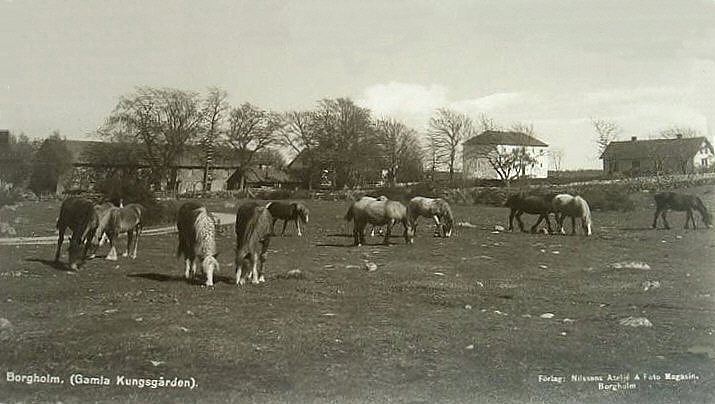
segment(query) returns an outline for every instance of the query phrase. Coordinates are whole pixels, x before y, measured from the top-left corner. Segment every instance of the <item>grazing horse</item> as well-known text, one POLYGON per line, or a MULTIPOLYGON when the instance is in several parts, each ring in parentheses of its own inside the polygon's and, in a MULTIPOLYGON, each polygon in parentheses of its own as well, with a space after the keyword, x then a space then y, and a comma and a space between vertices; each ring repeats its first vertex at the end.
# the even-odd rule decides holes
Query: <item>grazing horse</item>
POLYGON ((567 194, 559 194, 554 197, 552 202, 553 210, 556 215, 556 218, 561 234, 565 234, 563 223, 566 216, 571 217, 572 227, 572 234, 576 234, 576 228, 575 221, 576 217, 580 217, 582 231, 589 237, 592 233, 592 224, 590 210, 587 201, 578 195, 574 196, 567 194))
POLYGON ((266 253, 270 244, 271 228, 273 219, 268 209, 254 202, 248 202, 238 207, 235 226, 236 238, 236 255, 235 259, 236 271, 236 285, 245 285, 245 278, 250 276, 253 284, 265 282, 263 271, 266 253))
POLYGON ((143 219, 144 209, 142 205, 138 204, 130 204, 123 207, 112 207, 108 209, 99 221, 99 225, 96 231, 94 239, 98 245, 101 236, 106 233, 110 243, 110 250, 106 257, 107 260, 117 261, 117 255, 115 242, 121 233, 127 233, 127 247, 126 252, 122 254, 125 257, 131 254, 131 258, 137 258, 138 241, 143 225, 143 219))
POLYGON ((435 237, 450 237, 453 229, 453 216, 449 204, 444 200, 440 198, 435 199, 417 196, 409 200, 408 209, 408 213, 411 227, 416 233, 417 220, 420 216, 429 218, 433 218, 436 226, 435 231, 435 237))
POLYGON ((531 228, 531 233, 535 233, 538 226, 545 219, 548 231, 551 234, 552 230, 549 218, 549 214, 553 212, 552 201, 556 194, 538 195, 528 195, 522 192, 519 192, 508 197, 503 205, 510 208, 509 224, 508 228, 509 232, 513 230, 513 219, 516 217, 518 223, 521 231, 524 232, 524 226, 520 216, 524 213, 540 215, 537 221, 531 228))
POLYGON ((667 210, 682 211, 686 212, 685 230, 689 228, 689 223, 692 222, 693 228, 696 229, 696 224, 692 210, 697 210, 700 214, 703 222, 707 228, 712 228, 712 217, 700 198, 695 195, 686 195, 673 192, 664 192, 653 195, 657 206, 652 226, 655 230, 657 226, 657 219, 660 213, 666 229, 670 228, 666 218, 667 210))
POLYGON ((177 225, 179 241, 177 252, 177 256, 183 256, 185 261, 185 278, 188 279, 196 274, 197 262, 201 262, 201 268, 206 277, 206 286, 213 286, 213 272, 219 270, 219 263, 216 259, 217 255, 215 238, 216 224, 212 216, 203 205, 193 202, 187 202, 180 207, 177 216, 177 225))
POLYGON ((297 229, 298 236, 302 236, 300 224, 301 220, 305 224, 307 224, 309 219, 309 210, 306 205, 300 202, 287 203, 283 202, 271 202, 266 207, 271 214, 273 218, 271 229, 272 234, 276 221, 280 219, 284 221, 283 228, 281 235, 284 235, 288 221, 295 221, 297 229))
POLYGON ((77 270, 80 265, 84 263, 90 252, 94 249, 92 241, 93 236, 98 224, 98 217, 93 202, 83 198, 73 197, 65 200, 61 205, 59 217, 57 221, 56 226, 59 232, 57 247, 54 260, 58 263, 60 256, 61 247, 64 241, 64 234, 68 227, 72 232, 69 249, 69 265, 72 270, 77 270))
MULTIPOLYGON (((100 223, 108 212, 110 209, 116 206, 111 202, 107 201, 99 205, 95 205, 95 210, 100 223)), ((102 234, 93 234, 93 247, 101 247, 104 243, 108 241, 107 235, 103 232, 102 234)), ((89 257, 90 259, 95 257, 96 248, 93 248, 89 257)), ((97 229, 100 227, 98 225, 97 229)))
POLYGON ((398 222, 402 222, 404 229, 403 235, 407 244, 411 244, 413 241, 414 233, 410 225, 406 207, 401 203, 397 201, 385 200, 377 200, 371 197, 364 197, 353 203, 348 210, 345 217, 346 221, 354 221, 353 233, 354 239, 354 245, 361 246, 365 241, 364 230, 368 223, 377 226, 386 226, 386 230, 384 240, 384 245, 389 245, 389 240, 393 226, 398 222))

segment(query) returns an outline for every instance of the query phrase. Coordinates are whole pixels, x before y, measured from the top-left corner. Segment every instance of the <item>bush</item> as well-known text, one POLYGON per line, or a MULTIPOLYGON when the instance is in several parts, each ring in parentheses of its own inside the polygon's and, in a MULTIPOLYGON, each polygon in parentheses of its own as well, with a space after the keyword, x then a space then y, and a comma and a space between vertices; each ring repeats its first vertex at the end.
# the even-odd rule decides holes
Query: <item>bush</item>
POLYGON ((175 216, 178 211, 178 207, 174 206, 173 201, 165 201, 159 202, 156 198, 149 185, 142 181, 131 178, 109 177, 97 185, 97 190, 101 192, 105 200, 107 200, 118 206, 120 202, 126 205, 132 203, 137 203, 142 205, 145 209, 145 214, 144 225, 149 226, 159 224, 173 223, 175 220, 175 216))
POLYGON ((0 188, 0 208, 7 205, 12 205, 21 200, 23 196, 18 191, 13 188, 7 189, 0 188))

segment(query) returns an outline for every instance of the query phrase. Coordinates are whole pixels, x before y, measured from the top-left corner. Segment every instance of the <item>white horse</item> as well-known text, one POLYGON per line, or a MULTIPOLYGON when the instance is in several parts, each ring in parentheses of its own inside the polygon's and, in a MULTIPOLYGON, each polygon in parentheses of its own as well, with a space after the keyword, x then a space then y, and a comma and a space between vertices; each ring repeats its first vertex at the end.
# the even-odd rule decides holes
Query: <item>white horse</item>
POLYGON ((403 225, 404 229, 403 235, 407 244, 412 244, 414 234, 408 220, 407 209, 403 204, 397 201, 385 200, 380 200, 370 197, 364 197, 353 203, 348 210, 345 217, 346 221, 354 221, 353 233, 354 239, 354 245, 359 246, 365 243, 364 230, 368 223, 374 226, 386 226, 386 230, 383 243, 389 246, 389 240, 393 226, 400 221, 403 225))
POLYGON ((569 194, 557 194, 552 201, 552 205, 561 234, 565 234, 563 223, 566 216, 571 217, 572 225, 572 234, 576 234, 576 226, 575 221, 576 217, 580 218, 582 231, 588 236, 592 235, 592 225, 590 209, 585 199, 577 195, 573 196, 569 194))
POLYGON ((177 256, 183 256, 185 261, 185 278, 188 279, 196 274, 197 262, 201 262, 201 268, 206 277, 205 286, 213 286, 213 272, 219 270, 219 263, 216 259, 217 255, 215 237, 216 223, 204 206, 194 202, 186 202, 179 210, 177 217, 177 225, 179 240, 177 251, 177 256))
POLYGON ((435 237, 451 237, 453 226, 453 217, 451 209, 448 203, 444 200, 440 198, 429 198, 420 196, 416 196, 411 199, 408 205, 408 212, 411 228, 416 231, 417 220, 420 216, 434 219, 435 225, 435 237))

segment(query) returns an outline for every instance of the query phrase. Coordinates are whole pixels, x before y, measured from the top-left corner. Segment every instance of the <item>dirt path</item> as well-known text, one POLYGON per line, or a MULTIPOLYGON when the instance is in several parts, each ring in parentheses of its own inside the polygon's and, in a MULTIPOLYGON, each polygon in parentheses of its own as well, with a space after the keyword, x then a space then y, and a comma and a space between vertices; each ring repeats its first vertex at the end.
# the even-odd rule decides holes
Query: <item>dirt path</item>
MULTIPOLYGON (((57 235, 52 236, 30 237, 0 238, 0 245, 10 246, 25 245, 52 245, 57 243, 57 235)), ((175 225, 156 227, 144 229, 141 234, 143 236, 151 236, 169 234, 176 232, 177 230, 175 225)), ((213 213, 219 220, 221 225, 232 224, 235 222, 235 214, 221 213, 213 213)), ((68 236, 66 239, 69 240, 68 236)))

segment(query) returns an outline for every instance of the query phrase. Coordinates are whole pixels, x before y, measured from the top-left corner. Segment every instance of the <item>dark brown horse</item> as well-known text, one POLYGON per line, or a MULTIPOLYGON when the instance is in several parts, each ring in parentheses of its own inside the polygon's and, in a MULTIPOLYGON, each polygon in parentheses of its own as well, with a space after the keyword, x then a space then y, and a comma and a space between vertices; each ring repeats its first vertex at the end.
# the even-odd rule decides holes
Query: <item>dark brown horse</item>
POLYGON ((269 211, 264 207, 255 202, 248 202, 238 207, 235 226, 236 238, 236 255, 235 259, 236 271, 236 285, 244 285, 246 277, 250 275, 252 284, 257 284, 265 281, 263 270, 267 250, 270 244, 272 217, 269 211))
POLYGON ((531 232, 535 233, 538 226, 545 219, 549 233, 553 233, 549 218, 549 214, 553 212, 552 201, 556 194, 554 193, 543 195, 528 195, 522 192, 509 196, 503 206, 510 207, 509 225, 508 230, 513 231, 513 220, 516 216, 521 232, 525 231, 523 223, 520 216, 525 213, 540 215, 537 221, 531 228, 531 232))
POLYGON ((697 227, 692 210, 699 211, 702 220, 708 229, 712 227, 712 218, 706 207, 698 196, 694 195, 679 194, 674 192, 664 192, 653 195, 657 206, 652 225, 652 228, 657 228, 657 220, 659 215, 661 215, 665 228, 669 229, 670 227, 667 221, 666 214, 668 210, 681 211, 686 211, 686 219, 684 227, 687 230, 691 221, 694 229, 697 227))
POLYGON ((76 197, 66 199, 62 204, 58 220, 56 225, 59 232, 57 247, 54 260, 59 262, 61 247, 64 240, 64 235, 68 227, 72 232, 69 249, 69 265, 72 270, 76 270, 87 258, 95 248, 93 245, 92 240, 99 223, 97 212, 93 203, 87 199, 76 197))
POLYGON ((309 218, 309 210, 306 205, 300 202, 287 203, 278 201, 269 203, 266 207, 271 214, 273 218, 271 229, 273 233, 273 228, 277 220, 284 220, 283 229, 281 234, 282 236, 285 232, 288 221, 294 221, 296 224, 298 236, 302 236, 300 221, 307 225, 309 218))

